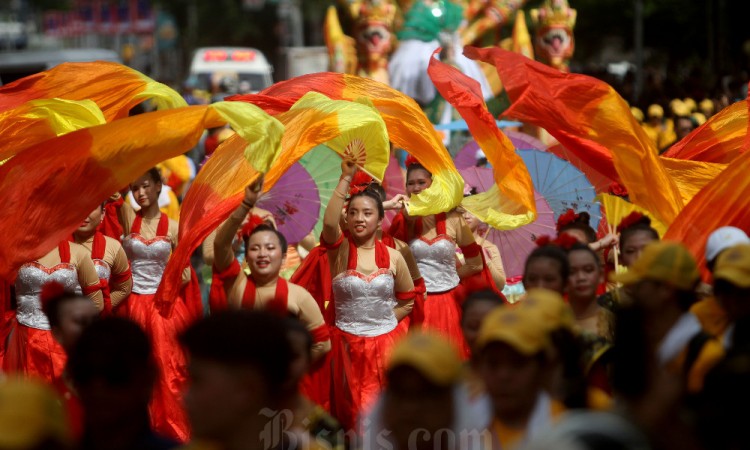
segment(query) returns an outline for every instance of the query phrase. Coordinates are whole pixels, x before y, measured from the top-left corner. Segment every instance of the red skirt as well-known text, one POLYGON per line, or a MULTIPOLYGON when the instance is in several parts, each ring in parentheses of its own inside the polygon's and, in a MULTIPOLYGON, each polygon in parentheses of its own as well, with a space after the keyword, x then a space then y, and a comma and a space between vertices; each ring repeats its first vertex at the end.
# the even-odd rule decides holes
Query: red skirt
POLYGON ((155 385, 149 410, 154 431, 161 435, 184 442, 188 440, 190 434, 187 415, 183 406, 183 394, 187 379, 186 357, 177 339, 179 335, 191 321, 192 315, 189 306, 179 297, 175 302, 171 317, 166 318, 160 314, 154 303, 154 294, 144 294, 132 293, 118 313, 125 315, 140 325, 151 339, 154 355, 160 372, 155 385))
POLYGON ((462 358, 467 359, 469 354, 469 349, 462 332, 461 323, 461 310, 458 302, 455 297, 456 289, 442 293, 428 293, 424 305, 424 321, 422 325, 425 330, 432 330, 440 334, 454 344, 462 358))
POLYGON ((374 402, 385 385, 387 364, 390 353, 395 343, 404 336, 406 331, 406 327, 398 327, 388 333, 374 337, 367 337, 357 336, 343 331, 336 327, 332 327, 331 336, 332 345, 331 358, 331 412, 339 421, 346 430, 354 430, 360 414, 368 409, 374 402))
POLYGON ((3 364, 3 368, 6 373, 14 373, 29 377, 38 378, 50 383, 62 375, 67 359, 65 351, 53 337, 51 331, 31 328, 18 323, 14 318, 11 325, 7 348, 3 364))

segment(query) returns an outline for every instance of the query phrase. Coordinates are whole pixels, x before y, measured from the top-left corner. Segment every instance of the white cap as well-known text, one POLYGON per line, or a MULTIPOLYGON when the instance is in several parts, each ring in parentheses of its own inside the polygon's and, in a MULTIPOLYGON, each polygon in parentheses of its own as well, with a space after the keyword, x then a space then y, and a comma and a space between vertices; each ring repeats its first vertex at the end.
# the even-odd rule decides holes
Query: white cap
POLYGON ((710 262, 716 258, 722 251, 740 244, 750 244, 750 239, 744 231, 736 227, 730 226, 726 226, 717 229, 709 235, 706 246, 706 261, 710 262))
POLYGON ((483 149, 478 149, 475 153, 475 159, 478 160, 486 157, 485 153, 481 150, 483 149))

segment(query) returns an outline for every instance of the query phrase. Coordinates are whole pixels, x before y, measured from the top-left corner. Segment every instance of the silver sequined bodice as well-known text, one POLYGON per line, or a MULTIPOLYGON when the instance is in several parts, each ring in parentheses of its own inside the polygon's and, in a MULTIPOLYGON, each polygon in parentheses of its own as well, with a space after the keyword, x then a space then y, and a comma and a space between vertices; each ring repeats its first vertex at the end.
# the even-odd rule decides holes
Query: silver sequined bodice
POLYGON ((58 282, 68 291, 73 291, 81 295, 81 290, 78 278, 78 274, 75 266, 68 263, 59 264, 51 268, 32 262, 23 265, 19 270, 15 284, 17 305, 16 316, 19 323, 28 327, 45 330, 50 330, 49 322, 41 307, 40 295, 42 287, 49 282, 58 282))
POLYGON ((166 237, 159 237, 149 240, 144 240, 139 234, 131 234, 123 240, 123 247, 131 264, 132 279, 133 283, 132 292, 140 294, 155 294, 160 283, 172 249, 170 240, 166 237))
POLYGON ((109 281, 111 274, 111 268, 108 263, 102 260, 94 259, 93 262, 99 279, 109 281))
POLYGON ((436 293, 448 291, 458 286, 460 280, 456 268, 456 248, 454 243, 448 237, 441 236, 428 242, 422 239, 415 239, 410 242, 409 246, 416 261, 420 272, 425 282, 426 291, 429 293, 436 293))
POLYGON ((396 328, 398 322, 393 311, 397 303, 395 296, 395 283, 393 275, 386 269, 380 269, 368 276, 352 270, 348 270, 334 278, 332 286, 335 302, 336 326, 345 332, 359 336, 370 337, 386 334, 396 328))

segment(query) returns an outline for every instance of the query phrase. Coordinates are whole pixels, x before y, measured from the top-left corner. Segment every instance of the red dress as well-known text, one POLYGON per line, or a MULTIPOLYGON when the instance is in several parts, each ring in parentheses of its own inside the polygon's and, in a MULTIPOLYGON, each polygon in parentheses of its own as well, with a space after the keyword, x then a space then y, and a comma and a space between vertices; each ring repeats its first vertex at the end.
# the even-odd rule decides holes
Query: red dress
MULTIPOLYGON (((61 376, 66 362, 66 353, 53 337, 50 328, 49 322, 41 307, 40 295, 43 286, 49 282, 58 282, 68 291, 87 294, 91 292, 82 292, 77 269, 71 262, 70 244, 66 241, 60 244, 58 248, 61 262, 53 267, 47 267, 37 262, 26 263, 19 269, 15 283, 16 299, 16 313, 10 324, 10 333, 3 365, 4 371, 12 373, 21 373, 27 376, 40 378, 50 383, 61 376)), ((93 290, 99 290, 98 284, 93 290)))
POLYGON ((141 214, 137 214, 132 226, 130 234, 123 239, 123 247, 131 263, 133 283, 131 295, 121 306, 118 313, 127 316, 139 324, 151 338, 155 358, 161 369, 154 389, 153 396, 149 409, 153 428, 157 433, 185 442, 189 437, 189 429, 187 417, 182 404, 182 395, 187 379, 186 357, 177 340, 178 335, 195 317, 189 304, 193 299, 179 298, 174 301, 169 315, 165 315, 155 302, 154 298, 172 250, 172 243, 168 236, 169 225, 168 216, 161 214, 155 238, 146 240, 140 233, 143 218, 141 214))
MULTIPOLYGON (((354 429, 359 414, 373 403, 385 384, 386 367, 389 354, 397 340, 405 334, 406 329, 399 326, 393 310, 399 301, 410 300, 414 297, 413 284, 408 291, 397 291, 397 270, 406 271, 406 278, 411 279, 405 263, 399 268, 391 267, 391 260, 388 248, 380 241, 376 241, 375 254, 377 270, 367 276, 357 270, 358 248, 349 240, 344 241, 349 247, 346 270, 334 277, 332 282, 333 300, 332 308, 335 312, 335 324, 331 333, 332 348, 331 355, 331 410, 346 429, 354 429)), ((333 251, 341 246, 342 239, 338 244, 330 247, 333 251)))

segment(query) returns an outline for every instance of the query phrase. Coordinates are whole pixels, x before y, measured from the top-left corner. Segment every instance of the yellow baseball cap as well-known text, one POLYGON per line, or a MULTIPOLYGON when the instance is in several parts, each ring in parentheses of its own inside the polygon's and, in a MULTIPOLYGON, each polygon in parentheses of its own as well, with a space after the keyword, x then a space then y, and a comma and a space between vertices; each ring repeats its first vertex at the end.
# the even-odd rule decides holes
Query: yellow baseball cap
POLYGON ((648 115, 648 117, 656 117, 660 118, 664 116, 664 112, 663 108, 660 105, 656 104, 651 104, 653 105, 650 105, 647 111, 648 115))
POLYGON ((699 112, 694 112, 691 114, 691 118, 696 122, 697 126, 700 126, 704 124, 707 120, 706 116, 703 113, 699 112))
POLYGON ((690 116, 690 109, 682 100, 678 99, 673 99, 670 103, 670 108, 674 116, 680 117, 685 116, 690 116))
POLYGON ((631 107, 630 109, 632 114, 637 121, 639 122, 643 122, 644 118, 644 116, 643 111, 636 107, 631 107))
POLYGON ((714 279, 719 281, 719 279, 727 281, 741 288, 750 288, 750 244, 741 244, 730 248, 721 253, 718 258, 714 270, 714 279))
POLYGON ((428 332, 411 332, 395 346, 391 355, 388 366, 389 371, 401 366, 408 366, 415 369, 433 383, 439 386, 448 386, 459 380, 463 371, 463 365, 454 346, 444 338, 428 332))
POLYGON ((686 290, 694 289, 700 278, 699 270, 694 259, 685 246, 676 242, 658 241, 647 244, 638 260, 631 266, 627 272, 615 274, 611 277, 612 281, 618 282, 626 285, 636 283, 643 280, 652 280, 667 283, 679 289, 686 290))
POLYGON ((570 307, 558 292, 545 289, 530 289, 526 294, 525 299, 519 304, 518 308, 528 309, 532 314, 536 314, 541 324, 546 327, 548 332, 563 328, 573 331, 577 331, 577 326, 574 313, 570 307))
POLYGON ((509 345, 522 354, 529 356, 535 355, 548 349, 550 344, 548 336, 548 327, 541 318, 539 314, 532 311, 532 308, 511 308, 507 306, 500 306, 488 314, 482 322, 476 344, 478 349, 482 349, 492 342, 501 342, 509 345))
POLYGON ((52 439, 62 443, 69 443, 71 439, 70 431, 62 405, 56 394, 46 385, 39 382, 15 378, 0 383, 0 448, 30 448, 48 439, 52 439))
POLYGON ((695 100, 691 98, 687 98, 683 99, 683 102, 690 112, 695 112, 698 108, 697 104, 695 100))
POLYGON ((707 116, 713 114, 714 110, 714 104, 712 100, 707 98, 707 99, 702 100, 699 104, 700 111, 707 116))

